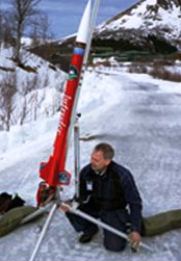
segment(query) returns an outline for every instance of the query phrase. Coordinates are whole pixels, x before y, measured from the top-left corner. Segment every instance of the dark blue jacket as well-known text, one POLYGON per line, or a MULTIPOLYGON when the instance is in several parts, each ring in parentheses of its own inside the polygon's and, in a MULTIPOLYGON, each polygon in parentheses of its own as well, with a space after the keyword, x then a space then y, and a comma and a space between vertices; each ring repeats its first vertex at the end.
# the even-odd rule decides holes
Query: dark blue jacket
POLYGON ((119 209, 128 209, 130 220, 131 226, 131 230, 141 232, 141 221, 142 217, 141 213, 142 209, 142 202, 137 188, 133 177, 129 170, 122 166, 112 161, 109 165, 106 171, 103 175, 96 174, 92 169, 90 164, 84 167, 80 173, 80 201, 83 203, 89 202, 90 206, 96 210, 99 211, 103 210, 107 211, 111 211, 119 209))

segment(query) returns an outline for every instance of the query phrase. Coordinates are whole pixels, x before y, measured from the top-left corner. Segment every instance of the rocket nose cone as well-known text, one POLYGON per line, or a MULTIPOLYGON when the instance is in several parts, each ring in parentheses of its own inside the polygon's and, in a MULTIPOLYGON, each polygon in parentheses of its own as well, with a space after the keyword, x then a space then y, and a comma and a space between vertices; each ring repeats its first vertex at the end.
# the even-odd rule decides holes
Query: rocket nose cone
POLYGON ((92 5, 92 0, 89 0, 87 4, 81 20, 78 31, 77 35, 76 42, 87 43, 88 39, 89 33, 91 22, 91 15, 92 11, 91 13, 92 5))

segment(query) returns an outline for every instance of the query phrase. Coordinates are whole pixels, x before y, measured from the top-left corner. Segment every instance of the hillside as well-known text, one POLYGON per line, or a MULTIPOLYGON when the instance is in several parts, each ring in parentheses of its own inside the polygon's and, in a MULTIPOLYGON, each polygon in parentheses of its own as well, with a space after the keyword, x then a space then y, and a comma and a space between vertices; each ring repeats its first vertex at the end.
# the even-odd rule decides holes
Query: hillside
POLYGON ((99 26, 96 31, 96 35, 95 40, 98 45, 102 44, 107 45, 111 42, 115 49, 124 50, 134 49, 137 50, 145 50, 153 52, 166 53, 173 52, 177 50, 181 50, 181 0, 142 0, 125 11, 120 13, 104 23, 99 26))
POLYGON ((66 74, 48 62, 37 56, 23 49, 21 50, 22 59, 22 63, 19 67, 12 59, 13 54, 12 48, 1 48, 0 53, 0 130, 8 130, 13 125, 19 124, 21 125, 25 123, 33 121, 43 117, 50 117, 56 113, 60 106, 60 99, 66 77, 66 74))

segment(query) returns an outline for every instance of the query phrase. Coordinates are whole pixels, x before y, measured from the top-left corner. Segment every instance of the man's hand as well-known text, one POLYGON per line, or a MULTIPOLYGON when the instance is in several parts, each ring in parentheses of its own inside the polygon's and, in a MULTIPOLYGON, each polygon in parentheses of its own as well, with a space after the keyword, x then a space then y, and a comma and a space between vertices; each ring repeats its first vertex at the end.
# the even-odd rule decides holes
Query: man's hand
POLYGON ((70 211, 71 206, 70 202, 68 203, 62 203, 60 204, 59 209, 65 213, 70 211))
POLYGON ((74 210, 78 208, 79 204, 79 203, 73 200, 70 200, 63 202, 59 205, 59 209, 65 213, 71 211, 71 208, 73 210, 74 208, 74 210))
POLYGON ((141 241, 141 236, 138 232, 134 231, 130 233, 129 236, 130 243, 131 247, 133 250, 133 251, 137 251, 139 247, 139 245, 141 241))

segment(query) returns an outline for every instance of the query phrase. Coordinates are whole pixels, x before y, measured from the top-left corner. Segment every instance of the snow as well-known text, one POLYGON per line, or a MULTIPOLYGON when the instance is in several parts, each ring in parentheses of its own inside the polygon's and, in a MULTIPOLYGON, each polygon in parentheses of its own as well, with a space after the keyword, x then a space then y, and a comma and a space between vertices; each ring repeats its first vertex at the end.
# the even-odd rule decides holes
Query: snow
POLYGON ((120 24, 124 24, 124 27, 128 29, 132 29, 133 28, 137 29, 141 27, 142 27, 143 21, 143 15, 145 14, 147 5, 152 5, 156 4, 156 0, 149 0, 142 2, 138 8, 133 8, 133 9, 129 15, 125 15, 119 19, 112 23, 112 26, 116 29, 120 27, 120 24), (131 20, 130 18, 131 16, 131 20))
MULTIPOLYGON (((157 21, 156 24, 158 26, 163 26, 169 24, 169 28, 171 29, 173 39, 174 38, 179 38, 180 36, 180 27, 181 23, 180 19, 176 19, 176 17, 180 17, 180 7, 173 6, 172 11, 173 12, 168 12, 168 11, 162 8, 159 9, 159 13, 158 13, 161 18, 162 21, 161 22, 157 21)), ((166 34, 169 38, 170 33, 166 34)))
MULTIPOLYGON (((48 116, 53 116, 60 106, 60 92, 62 92, 67 75, 59 69, 54 67, 48 62, 37 56, 23 49, 21 51, 22 62, 24 66, 27 70, 21 67, 17 67, 12 58, 13 54, 12 48, 1 48, 0 53, 0 80, 3 84, 3 81, 7 81, 11 83, 15 81, 16 85, 17 91, 14 97, 13 110, 12 116, 10 121, 11 125, 20 123, 21 119, 22 119, 25 111, 24 122, 32 121, 43 117, 45 118, 48 116)), ((2 109, 4 109, 0 107, 0 115, 2 109)), ((1 121, 0 125, 2 125, 1 121)))
POLYGON ((170 72, 178 74, 181 74, 181 61, 176 61, 174 65, 170 66, 165 66, 165 69, 170 72))
POLYGON ((22 45, 26 47, 31 46, 32 42, 32 39, 28 37, 24 37, 26 36, 22 37, 21 42, 22 45))
MULTIPOLYGON (((132 171, 141 194, 144 206, 143 215, 147 216, 171 209, 180 208, 181 192, 180 188, 181 178, 180 172, 181 166, 181 136, 180 132, 181 124, 181 83, 177 83, 154 79, 150 76, 143 74, 131 74, 126 72, 120 67, 110 68, 100 67, 86 71, 78 106, 78 112, 82 113, 80 120, 80 129, 82 138, 88 137, 87 141, 83 138, 80 143, 81 151, 81 166, 89 162, 89 156, 95 144, 101 141, 110 142, 116 149, 116 161, 126 166, 132 171)), ((35 204, 35 196, 39 180, 38 173, 40 162, 47 160, 52 150, 54 139, 58 125, 59 115, 55 113, 53 117, 41 118, 37 121, 27 123, 22 126, 13 126, 10 132, 0 132, 0 191, 17 192, 30 204, 35 204)), ((101 231, 89 245, 80 245, 77 241, 77 236, 63 214, 57 211, 52 221, 42 246, 35 261, 50 261, 54 260, 69 261, 95 261, 119 261, 127 260, 134 261, 180 261, 181 255, 180 245, 181 237, 180 230, 172 231, 163 235, 150 238, 143 238, 144 242, 154 249, 153 255, 142 249, 137 254, 133 254, 129 247, 122 253, 112 253, 105 250, 102 245, 101 231)), ((19 228, 10 234, 2 238, 0 243, 1 261, 28 261, 38 239, 44 218, 34 223, 19 228)), ((74 166, 73 144, 71 141, 68 156, 67 167, 73 174, 74 166)), ((74 178, 73 176, 71 186, 65 188, 62 197, 67 198, 72 196, 74 192, 74 178)), ((50 100, 46 100, 47 105, 50 100)))

